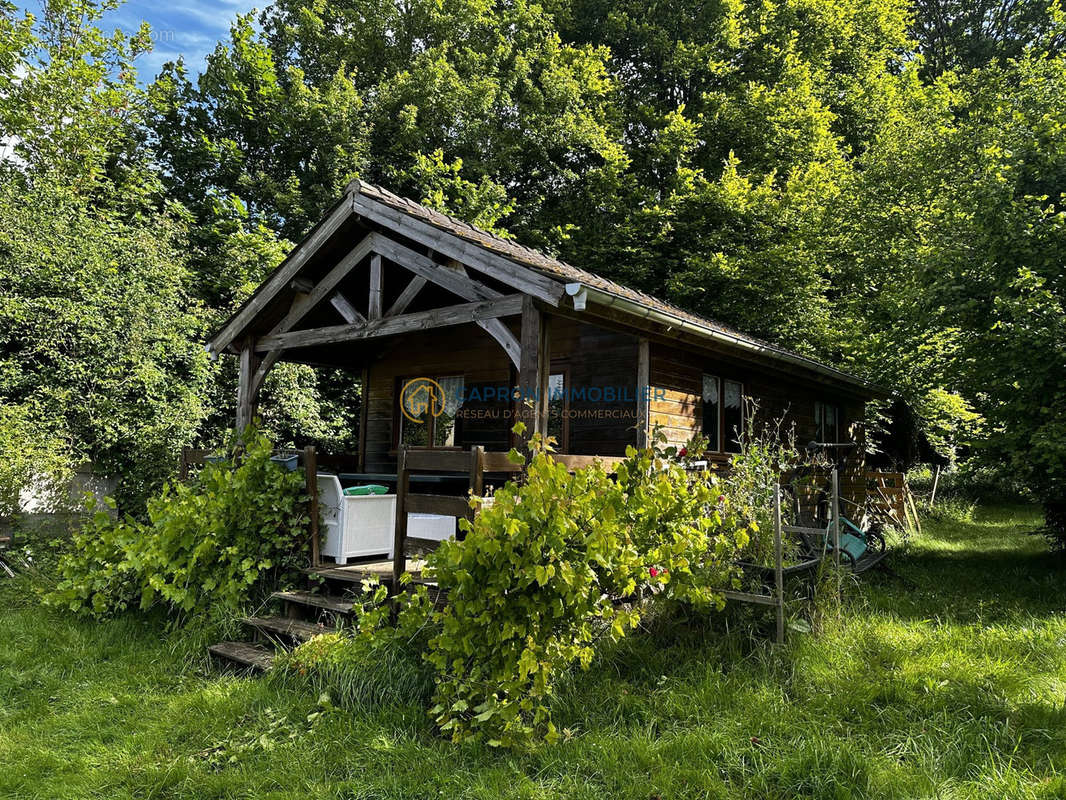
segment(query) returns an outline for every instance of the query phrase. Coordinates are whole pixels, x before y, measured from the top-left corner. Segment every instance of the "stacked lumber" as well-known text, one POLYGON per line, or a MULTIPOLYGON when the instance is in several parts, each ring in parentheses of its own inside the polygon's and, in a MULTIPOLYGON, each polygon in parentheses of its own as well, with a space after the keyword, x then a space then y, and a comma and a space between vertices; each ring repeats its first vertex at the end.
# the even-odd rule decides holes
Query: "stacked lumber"
POLYGON ((902 530, 914 529, 920 532, 920 523, 912 495, 904 474, 899 472, 867 471, 865 474, 866 488, 871 510, 874 514, 890 521, 902 530))

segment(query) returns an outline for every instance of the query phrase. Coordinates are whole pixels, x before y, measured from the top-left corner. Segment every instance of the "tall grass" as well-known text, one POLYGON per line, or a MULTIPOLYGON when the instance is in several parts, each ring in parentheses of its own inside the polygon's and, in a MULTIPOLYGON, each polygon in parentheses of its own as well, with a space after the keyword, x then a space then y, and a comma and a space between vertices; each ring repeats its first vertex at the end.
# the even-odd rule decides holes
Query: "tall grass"
POLYGON ((271 675, 281 685, 297 689, 308 686, 318 693, 327 695, 341 707, 361 709, 405 705, 426 708, 433 689, 433 668, 421 658, 426 646, 425 637, 409 640, 401 636, 379 636, 372 639, 339 632, 320 636, 282 657, 271 675))
POLYGON ((1033 508, 978 509, 970 522, 928 521, 905 555, 890 559, 895 576, 875 573, 849 586, 840 613, 826 614, 817 636, 792 632, 784 649, 747 634, 769 622, 748 612, 716 621, 670 617, 650 621, 647 630, 602 651, 592 670, 575 674, 557 701, 556 719, 566 738, 558 746, 505 754, 479 745, 456 747, 438 738, 399 655, 368 655, 364 670, 350 672, 349 707, 308 722, 320 709, 317 688, 276 678, 266 680, 202 671, 152 622, 128 617, 101 624, 82 622, 42 609, 0 578, 0 797, 551 798, 647 800, 651 798, 940 798, 984 800, 1066 797, 1066 621, 1063 597, 1066 571, 1039 537, 1023 535, 1040 521, 1033 508), (244 743, 233 763, 201 757, 237 737, 244 743))

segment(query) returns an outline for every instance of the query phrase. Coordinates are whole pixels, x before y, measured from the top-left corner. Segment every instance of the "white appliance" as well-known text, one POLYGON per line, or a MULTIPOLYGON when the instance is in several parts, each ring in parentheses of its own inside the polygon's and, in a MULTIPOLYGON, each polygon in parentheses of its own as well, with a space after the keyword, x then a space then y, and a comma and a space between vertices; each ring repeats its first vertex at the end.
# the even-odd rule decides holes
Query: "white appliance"
MULTIPOLYGON (((329 558, 339 565, 346 565, 350 559, 378 556, 391 559, 393 555, 396 509, 396 494, 380 495, 346 496, 336 475, 318 473, 317 478, 320 510, 324 531, 321 555, 329 558)), ((432 514, 410 513, 408 517, 408 537, 441 541, 453 537, 457 529, 456 517, 432 514)))

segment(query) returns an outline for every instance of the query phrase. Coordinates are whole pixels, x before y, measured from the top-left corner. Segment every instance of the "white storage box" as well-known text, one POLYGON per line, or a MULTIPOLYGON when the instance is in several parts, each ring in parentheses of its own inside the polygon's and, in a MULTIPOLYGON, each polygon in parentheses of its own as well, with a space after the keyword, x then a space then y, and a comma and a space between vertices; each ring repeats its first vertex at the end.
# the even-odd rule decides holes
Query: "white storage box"
POLYGON ((344 496, 339 479, 334 475, 318 474, 319 505, 325 529, 321 555, 331 558, 338 564, 345 565, 349 559, 373 556, 392 557, 396 508, 396 495, 344 496))
POLYGON ((408 520, 407 535, 411 537, 429 540, 442 541, 454 537, 457 529, 457 522, 456 517, 422 513, 408 513, 408 520))

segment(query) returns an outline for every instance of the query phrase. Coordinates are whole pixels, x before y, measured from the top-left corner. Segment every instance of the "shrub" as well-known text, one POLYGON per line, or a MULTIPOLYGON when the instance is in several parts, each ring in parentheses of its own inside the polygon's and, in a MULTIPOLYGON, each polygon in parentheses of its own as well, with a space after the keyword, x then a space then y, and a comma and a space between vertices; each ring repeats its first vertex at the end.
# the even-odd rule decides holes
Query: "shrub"
MULTIPOLYGON (((448 604, 434 616, 440 631, 430 640, 427 657, 437 672, 432 714, 441 730, 454 740, 481 739, 492 745, 512 746, 535 737, 558 738, 550 717, 549 702, 558 678, 573 664, 588 668, 596 638, 620 639, 640 622, 644 600, 675 600, 717 609, 725 603, 718 589, 732 585, 735 554, 749 542, 750 526, 717 491, 718 477, 705 472, 694 474, 654 452, 630 450, 612 478, 600 465, 571 473, 548 457, 549 445, 534 435, 525 483, 509 483, 496 493, 494 503, 464 525, 466 540, 445 542, 429 558, 427 570, 448 593, 448 604)), ((512 459, 521 464, 526 458, 512 450, 512 459)))
POLYGON ((98 617, 136 606, 144 611, 161 604, 173 613, 234 612, 264 593, 305 562, 309 546, 309 526, 303 473, 286 471, 270 460, 272 445, 265 436, 249 428, 236 451, 241 457, 207 464, 191 484, 166 486, 161 496, 149 501, 146 522, 127 516, 115 520, 106 510, 92 507, 89 520, 73 539, 71 549, 59 562, 59 584, 44 597, 52 605, 98 617))

